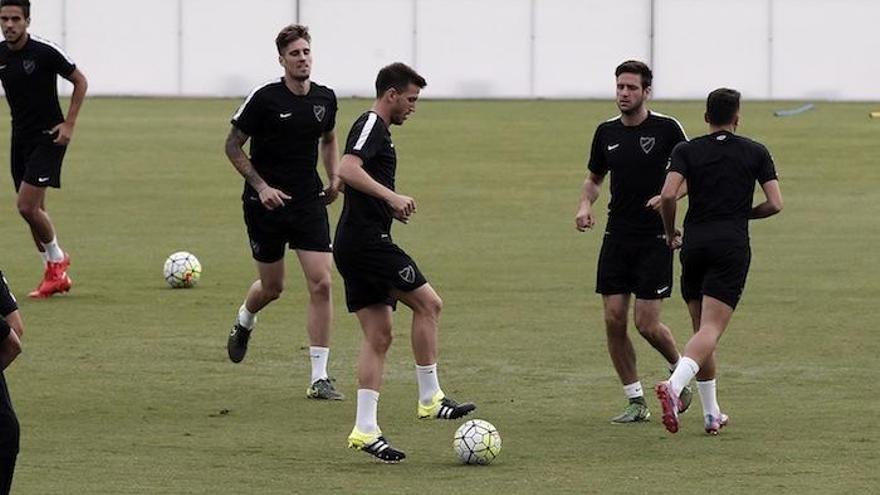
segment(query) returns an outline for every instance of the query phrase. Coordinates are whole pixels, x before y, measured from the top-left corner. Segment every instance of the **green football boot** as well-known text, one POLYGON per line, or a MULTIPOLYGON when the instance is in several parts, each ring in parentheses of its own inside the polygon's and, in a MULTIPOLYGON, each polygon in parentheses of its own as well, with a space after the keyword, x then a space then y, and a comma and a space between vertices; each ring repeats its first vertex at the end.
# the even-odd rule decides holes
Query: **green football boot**
POLYGON ((649 421, 651 414, 645 402, 644 396, 638 398, 630 399, 629 403, 622 413, 612 418, 611 421, 614 424, 622 424, 644 422, 649 421))

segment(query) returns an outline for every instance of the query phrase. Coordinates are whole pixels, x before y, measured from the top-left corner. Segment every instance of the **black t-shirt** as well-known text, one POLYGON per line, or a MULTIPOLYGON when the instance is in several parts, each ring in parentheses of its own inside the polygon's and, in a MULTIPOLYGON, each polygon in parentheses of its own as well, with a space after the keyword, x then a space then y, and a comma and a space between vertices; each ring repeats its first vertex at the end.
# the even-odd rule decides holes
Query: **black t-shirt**
POLYGON ((51 128, 64 121, 58 98, 57 83, 57 76, 70 77, 76 67, 72 60, 56 45, 51 42, 28 34, 28 40, 22 49, 15 51, 11 50, 7 42, 0 43, 0 77, 10 108, 12 120, 13 136, 18 139, 29 139, 48 134, 51 128))
MULTIPOLYGON (((334 130, 337 110, 337 102, 335 94, 330 88, 311 82, 309 92, 305 95, 297 95, 291 92, 285 84, 282 77, 253 90, 231 119, 233 125, 251 138, 250 147, 251 162, 259 175, 271 186, 281 190, 292 196, 291 205, 304 205, 319 200, 323 187, 317 168, 319 139, 323 133, 334 130)), ((243 197, 257 195, 246 182, 243 197)))
POLYGON ((664 181, 670 153, 675 145, 687 139, 681 124, 674 118, 650 111, 648 117, 637 126, 625 126, 619 116, 600 124, 595 132, 588 164, 588 169, 595 174, 603 177, 611 170, 608 221, 606 233, 619 238, 652 238, 663 234, 662 220, 657 212, 645 206, 650 198, 660 193, 664 181))
POLYGON ((778 178, 772 158, 765 146, 749 139, 726 131, 719 132, 699 137, 688 143, 682 143, 675 148, 670 159, 669 170, 677 172, 684 176, 688 185, 689 205, 684 224, 684 247, 693 247, 711 244, 748 245, 748 221, 753 202, 756 181, 761 184, 778 178))
MULTIPOLYGON (((19 426, 10 398, 4 374, 0 371, 0 457, 8 456, 17 453, 19 449, 19 426)), ((0 317, 4 318, 18 309, 16 301, 9 288, 6 279, 0 271, 0 317)), ((0 342, 5 341, 12 330, 4 319, 0 324, 0 342)))
MULTIPOLYGON (((391 190, 395 190, 396 154, 388 126, 376 113, 369 111, 360 116, 353 125, 348 136, 344 154, 356 155, 363 160, 362 168, 375 180, 391 190)), ((348 186, 345 192, 344 204, 338 226, 337 235, 353 234, 367 236, 379 234, 389 234, 393 217, 390 207, 382 200, 348 186)))

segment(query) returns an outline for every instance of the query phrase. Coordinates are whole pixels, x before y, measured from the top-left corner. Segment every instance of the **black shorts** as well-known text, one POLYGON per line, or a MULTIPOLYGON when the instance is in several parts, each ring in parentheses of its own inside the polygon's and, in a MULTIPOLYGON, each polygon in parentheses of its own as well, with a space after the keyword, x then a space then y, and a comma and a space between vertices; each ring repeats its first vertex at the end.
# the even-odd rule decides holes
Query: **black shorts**
POLYGON ((686 302, 700 299, 705 295, 715 298, 735 309, 744 289, 749 268, 751 254, 749 246, 711 246, 687 247, 682 250, 680 256, 682 266, 681 285, 682 295, 686 302))
POLYGON ((424 285, 427 281, 412 258, 393 242, 389 236, 383 234, 368 242, 340 242, 337 235, 337 243, 334 247, 334 259, 338 270, 344 279, 346 300, 348 311, 353 312, 375 304, 386 304, 396 309, 396 301, 390 292, 395 289, 404 292, 410 292, 424 285))
POLYGON ((7 495, 10 493, 12 484, 17 455, 18 454, 2 454, 0 457, 0 495, 7 495))
POLYGON ((673 255, 662 236, 641 240, 623 240, 606 235, 603 241, 598 263, 596 292, 604 295, 633 294, 639 299, 649 300, 667 298, 672 294, 673 255))
POLYGON ((22 181, 37 187, 49 187, 60 188, 61 168, 67 146, 53 143, 54 135, 47 135, 43 137, 29 139, 13 138, 11 146, 11 171, 16 191, 19 191, 22 181))
POLYGON ((259 262, 272 263, 281 260, 284 256, 286 244, 292 249, 322 252, 331 252, 332 248, 327 210, 324 204, 318 201, 302 206, 286 206, 270 210, 266 209, 258 199, 246 196, 243 202, 244 217, 253 258, 259 262))

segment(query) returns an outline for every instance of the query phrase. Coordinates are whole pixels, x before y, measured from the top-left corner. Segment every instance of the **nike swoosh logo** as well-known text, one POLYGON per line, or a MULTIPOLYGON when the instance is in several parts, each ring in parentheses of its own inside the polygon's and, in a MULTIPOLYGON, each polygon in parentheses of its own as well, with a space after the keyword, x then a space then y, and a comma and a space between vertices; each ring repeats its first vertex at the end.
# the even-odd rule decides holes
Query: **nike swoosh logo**
POLYGON ((47 177, 41 177, 37 180, 41 183, 46 182, 51 178, 47 177))
POLYGON ((616 143, 618 144, 610 145, 607 148, 608 151, 611 151, 619 147, 620 145, 620 143, 616 143))
POLYGON ((5 65, 0 65, 0 70, 4 69, 8 66, 4 64, 5 65))
POLYGON ((283 113, 278 116, 282 119, 285 119, 291 117, 292 115, 292 113, 283 113))
POLYGON ((661 294, 666 291, 669 287, 670 286, 664 286, 664 287, 657 290, 656 292, 657 294, 661 294))

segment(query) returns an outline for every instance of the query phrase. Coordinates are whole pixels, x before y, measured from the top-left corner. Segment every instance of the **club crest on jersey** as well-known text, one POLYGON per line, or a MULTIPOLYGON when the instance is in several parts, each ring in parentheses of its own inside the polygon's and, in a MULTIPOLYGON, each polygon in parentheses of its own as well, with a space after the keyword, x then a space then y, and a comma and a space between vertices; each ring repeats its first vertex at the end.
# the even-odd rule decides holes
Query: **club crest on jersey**
POLYGON ((654 137, 640 137, 640 145, 643 150, 646 154, 650 153, 654 146, 656 141, 654 137))
POLYGON ((323 105, 314 105, 313 107, 313 111, 317 121, 322 122, 323 119, 326 113, 326 107, 323 105))
POLYGON ((408 283, 413 283, 415 279, 415 273, 414 269, 412 265, 408 265, 408 266, 398 272, 402 279, 408 283))
POLYGON ((23 69, 27 75, 31 75, 34 71, 36 67, 36 64, 34 60, 26 59, 22 60, 23 65, 23 69))

